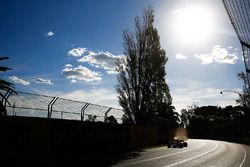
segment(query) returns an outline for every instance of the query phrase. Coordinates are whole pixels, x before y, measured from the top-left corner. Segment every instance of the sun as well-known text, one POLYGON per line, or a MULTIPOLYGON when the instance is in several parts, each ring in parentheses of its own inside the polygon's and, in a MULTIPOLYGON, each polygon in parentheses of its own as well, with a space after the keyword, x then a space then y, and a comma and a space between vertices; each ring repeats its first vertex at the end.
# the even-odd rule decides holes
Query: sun
POLYGON ((206 42, 211 36, 212 29, 214 28, 214 19, 213 19, 211 11, 209 11, 205 8, 200 7, 196 6, 197 7, 192 6, 194 7, 187 7, 183 9, 179 10, 176 11, 172 13, 174 16, 174 20, 173 27, 176 39, 180 42, 186 44, 196 44, 206 42))

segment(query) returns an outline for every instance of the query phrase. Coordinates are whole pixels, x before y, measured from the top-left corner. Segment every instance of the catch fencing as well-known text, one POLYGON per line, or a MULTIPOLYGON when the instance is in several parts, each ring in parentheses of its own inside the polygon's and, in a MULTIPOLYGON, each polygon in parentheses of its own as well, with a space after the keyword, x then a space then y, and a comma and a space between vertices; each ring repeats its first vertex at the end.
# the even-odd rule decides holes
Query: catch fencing
POLYGON ((250 1, 248 0, 222 0, 225 8, 235 31, 242 46, 243 55, 246 71, 248 83, 250 86, 250 1))
POLYGON ((5 107, 7 111, 7 115, 15 116, 38 117, 48 118, 65 119, 84 121, 88 120, 91 121, 97 121, 106 122, 111 120, 110 118, 116 118, 112 120, 117 120, 118 123, 122 123, 122 118, 124 114, 124 111, 120 109, 99 105, 86 102, 79 101, 67 99, 59 97, 50 96, 37 94, 17 91, 17 95, 11 91, 5 92, 2 91, 0 92, 3 96, 1 102, 5 107))

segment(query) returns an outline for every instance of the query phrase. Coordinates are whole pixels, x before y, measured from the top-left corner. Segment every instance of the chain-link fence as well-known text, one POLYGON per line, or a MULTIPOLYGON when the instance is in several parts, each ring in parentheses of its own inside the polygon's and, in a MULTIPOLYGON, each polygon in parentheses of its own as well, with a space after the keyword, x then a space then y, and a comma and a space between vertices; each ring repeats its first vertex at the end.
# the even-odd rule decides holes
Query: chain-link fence
POLYGON ((38 117, 50 118, 65 119, 87 121, 85 120, 106 122, 111 120, 115 120, 119 123, 122 123, 122 118, 124 114, 123 110, 105 106, 93 104, 85 102, 78 101, 56 97, 44 95, 23 92, 17 91, 17 95, 11 91, 7 92, 0 91, 3 96, 1 102, 5 107, 7 111, 7 115, 15 116, 38 117))
POLYGON ((249 85, 250 83, 250 1, 248 0, 222 0, 228 15, 235 31, 242 46, 243 55, 246 71, 248 82, 249 85))

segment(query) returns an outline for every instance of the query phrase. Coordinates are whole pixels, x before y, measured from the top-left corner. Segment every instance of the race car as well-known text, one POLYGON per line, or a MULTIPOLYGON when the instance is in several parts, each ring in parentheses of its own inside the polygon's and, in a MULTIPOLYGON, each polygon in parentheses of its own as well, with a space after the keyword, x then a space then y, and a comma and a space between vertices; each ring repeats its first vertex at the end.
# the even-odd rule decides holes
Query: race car
POLYGON ((175 138, 173 141, 169 141, 167 146, 169 147, 167 148, 181 148, 189 146, 188 145, 187 141, 186 141, 179 139, 175 138))
POLYGON ((188 146, 187 139, 188 141, 187 133, 186 129, 181 127, 180 127, 176 129, 171 132, 169 136, 169 141, 167 145, 168 148, 181 148, 186 147, 188 146))

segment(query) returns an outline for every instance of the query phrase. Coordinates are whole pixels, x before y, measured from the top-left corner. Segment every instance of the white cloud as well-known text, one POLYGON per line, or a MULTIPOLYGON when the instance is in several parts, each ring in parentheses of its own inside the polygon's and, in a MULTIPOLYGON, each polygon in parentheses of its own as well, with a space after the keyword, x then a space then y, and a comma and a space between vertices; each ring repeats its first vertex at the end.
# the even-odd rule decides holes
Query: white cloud
POLYGON ((171 14, 173 15, 181 13, 183 10, 183 8, 179 9, 171 10, 171 14))
POLYGON ((235 52, 236 51, 240 50, 238 48, 234 48, 235 52))
POLYGON ((213 63, 214 57, 209 54, 201 54, 199 55, 195 54, 194 56, 199 59, 200 59, 202 64, 208 64, 213 63))
POLYGON ((71 64, 65 64, 64 68, 65 67, 73 67, 73 65, 71 64))
POLYGON ((36 83, 43 84, 53 85, 53 82, 52 84, 51 80, 41 78, 37 78, 35 81, 36 83))
POLYGON ((88 51, 88 54, 83 56, 83 57, 77 60, 80 62, 86 62, 93 66, 97 68, 101 68, 105 70, 108 74, 115 74, 116 72, 115 67, 116 69, 116 65, 115 63, 117 59, 121 57, 122 56, 116 56, 112 54, 109 52, 98 52, 88 51))
POLYGON ((221 47, 220 45, 215 45, 217 46, 214 46, 211 52, 212 53, 200 54, 195 54, 194 56, 199 59, 201 60, 202 64, 209 64, 214 62, 221 63, 235 64, 238 59, 237 53, 236 52, 232 52, 230 51, 226 48, 221 47))
POLYGON ((49 38, 50 37, 54 35, 54 32, 50 31, 46 34, 49 38))
POLYGON ((79 47, 78 48, 74 48, 68 51, 68 55, 70 56, 79 57, 83 55, 86 51, 88 49, 79 47))
POLYGON ((220 45, 216 45, 213 47, 219 48, 222 46, 220 45))
POLYGON ((30 85, 30 82, 24 80, 15 76, 12 76, 8 78, 10 79, 15 83, 20 84, 26 86, 30 85))
POLYGON ((175 55, 176 59, 187 59, 187 56, 184 56, 184 55, 180 53, 181 54, 177 54, 175 55))
POLYGON ((118 74, 118 72, 116 71, 106 71, 107 74, 118 74))
POLYGON ((72 83, 74 83, 78 81, 84 81, 88 82, 95 81, 100 81, 102 79, 100 74, 96 72, 92 71, 86 67, 79 65, 79 66, 72 68, 74 67, 66 67, 62 70, 62 74, 67 78, 70 79, 72 83))
POLYGON ((97 52, 89 50, 86 48, 82 48, 78 47, 80 48, 75 48, 69 51, 68 50, 68 55, 76 57, 81 57, 76 61, 80 62, 84 62, 87 63, 92 66, 96 68, 100 68, 106 71, 106 73, 111 74, 117 74, 116 69, 116 60, 122 57, 122 55, 113 55, 113 54, 109 52, 105 52, 101 51, 97 52))

